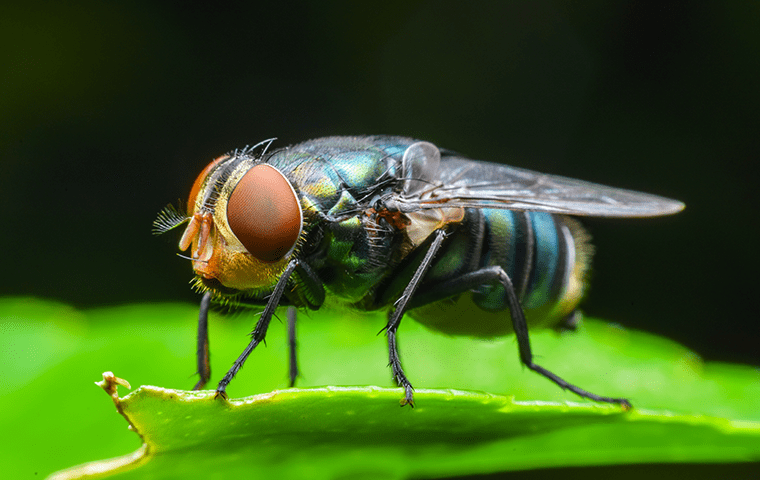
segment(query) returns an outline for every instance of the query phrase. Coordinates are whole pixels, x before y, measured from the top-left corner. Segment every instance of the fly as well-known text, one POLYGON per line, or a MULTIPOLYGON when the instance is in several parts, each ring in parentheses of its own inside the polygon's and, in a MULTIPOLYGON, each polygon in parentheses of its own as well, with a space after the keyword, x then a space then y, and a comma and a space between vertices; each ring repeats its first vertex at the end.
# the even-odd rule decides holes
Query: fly
POLYGON ((291 387, 297 375, 295 351, 295 308, 318 310, 327 298, 362 311, 387 311, 386 333, 392 377, 405 390, 401 405, 413 405, 413 387, 404 372, 397 348, 397 331, 404 315, 446 334, 492 337, 516 333, 520 360, 525 366, 581 397, 631 408, 628 400, 597 395, 577 387, 533 362, 528 328, 556 326, 572 318, 583 295, 592 250, 588 235, 574 216, 619 217, 651 217, 676 213, 685 208, 681 201, 470 159, 423 141, 389 136, 320 138, 270 152, 273 139, 218 157, 201 172, 191 190, 186 213, 167 206, 153 224, 157 234, 187 223, 179 244, 180 251, 190 250, 196 288, 202 293, 198 332, 198 390, 210 380, 207 321, 210 304, 265 306, 249 344, 216 387, 216 396, 226 397, 226 388, 259 343, 263 341, 276 307, 288 305, 291 387))

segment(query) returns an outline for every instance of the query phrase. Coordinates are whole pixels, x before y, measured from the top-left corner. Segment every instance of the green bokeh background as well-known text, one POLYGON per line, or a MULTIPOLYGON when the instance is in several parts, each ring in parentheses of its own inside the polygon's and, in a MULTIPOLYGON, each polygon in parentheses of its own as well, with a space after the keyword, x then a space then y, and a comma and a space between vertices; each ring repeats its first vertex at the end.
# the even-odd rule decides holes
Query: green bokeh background
POLYGON ((758 198, 755 171, 759 154, 760 6, 754 2, 533 1, 512 2, 397 1, 379 2, 258 2, 195 6, 182 2, 5 2, 0 8, 0 247, 4 253, 0 295, 34 295, 85 307, 149 301, 198 301, 188 287, 189 264, 175 256, 176 237, 151 237, 149 224, 164 204, 185 198, 197 173, 217 154, 276 135, 280 146, 323 135, 381 133, 415 136, 478 158, 669 196, 686 202, 687 210, 675 217, 647 220, 588 220, 597 247, 594 274, 584 309, 590 314, 675 339, 710 359, 759 364, 756 295, 760 257, 756 243, 758 198))

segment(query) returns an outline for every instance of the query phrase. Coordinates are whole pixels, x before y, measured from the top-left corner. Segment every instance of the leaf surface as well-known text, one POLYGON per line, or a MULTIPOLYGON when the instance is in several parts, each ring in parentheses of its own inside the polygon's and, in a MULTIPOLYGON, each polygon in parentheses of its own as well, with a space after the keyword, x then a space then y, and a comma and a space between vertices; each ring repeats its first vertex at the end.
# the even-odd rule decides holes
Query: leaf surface
MULTIPOLYGON (((0 360, 10 366, 7 387, 0 395, 2 430, 7 432, 3 462, 10 479, 45 473, 90 460, 129 455, 119 460, 89 465, 89 472, 114 470, 115 478, 232 478, 235 474, 244 478, 433 477, 564 466, 668 462, 736 462, 760 460, 760 377, 755 367, 702 363, 696 355, 671 341, 590 319, 576 332, 535 331, 531 336, 538 363, 594 393, 628 397, 635 407, 631 412, 582 400, 518 365, 514 337, 490 341, 440 336, 406 320, 400 330, 402 359, 416 390, 416 408, 400 407, 401 389, 391 388, 384 337, 376 335, 384 320, 326 313, 299 318, 301 389, 287 389, 287 351, 283 329, 273 322, 266 347, 257 348, 229 389, 231 396, 251 395, 226 402, 213 399, 213 391, 191 392, 180 390, 193 385, 195 307, 183 305, 136 305, 81 311, 48 301, 0 298, 0 319, 4 334, 0 360), (170 388, 142 386, 118 401, 139 436, 124 429, 126 423, 91 382, 108 369, 134 383, 163 385, 170 388)), ((255 318, 243 315, 211 318, 212 381, 219 378, 244 347, 255 318)))

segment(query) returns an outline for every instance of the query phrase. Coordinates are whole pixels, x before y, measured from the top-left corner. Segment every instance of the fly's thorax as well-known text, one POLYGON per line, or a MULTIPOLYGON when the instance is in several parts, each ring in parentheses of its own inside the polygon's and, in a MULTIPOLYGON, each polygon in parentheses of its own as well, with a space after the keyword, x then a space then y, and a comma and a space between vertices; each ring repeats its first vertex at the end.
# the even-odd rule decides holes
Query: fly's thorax
POLYGON ((239 158, 227 156, 214 161, 198 177, 191 193, 188 206, 190 221, 180 242, 181 251, 191 247, 193 267, 196 274, 203 279, 215 280, 227 288, 244 291, 259 291, 273 286, 294 254, 303 229, 303 216, 299 198, 289 179, 273 166, 258 162, 253 158, 239 158))
POLYGON ((328 222, 324 223, 323 256, 319 259, 315 260, 314 264, 319 270, 326 289, 334 296, 349 304, 359 302, 373 291, 373 286, 382 280, 388 273, 392 265, 397 262, 396 257, 403 251, 402 236, 387 225, 379 225, 376 218, 371 218, 363 213, 338 222, 328 222))

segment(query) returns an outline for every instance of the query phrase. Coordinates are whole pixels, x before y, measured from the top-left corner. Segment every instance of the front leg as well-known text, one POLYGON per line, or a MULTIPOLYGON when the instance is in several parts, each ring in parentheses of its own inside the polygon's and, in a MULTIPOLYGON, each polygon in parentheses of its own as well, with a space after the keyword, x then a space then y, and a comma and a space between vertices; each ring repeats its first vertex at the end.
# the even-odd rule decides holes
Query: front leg
POLYGON ((216 391, 215 398, 221 397, 227 399, 226 388, 231 381, 243 365, 250 354, 260 342, 264 340, 270 322, 275 310, 278 305, 287 285, 289 279, 299 263, 297 259, 293 259, 288 265, 278 281, 260 318, 254 330, 251 334, 251 340, 249 344, 243 352, 233 364, 231 368, 219 383, 216 391))

